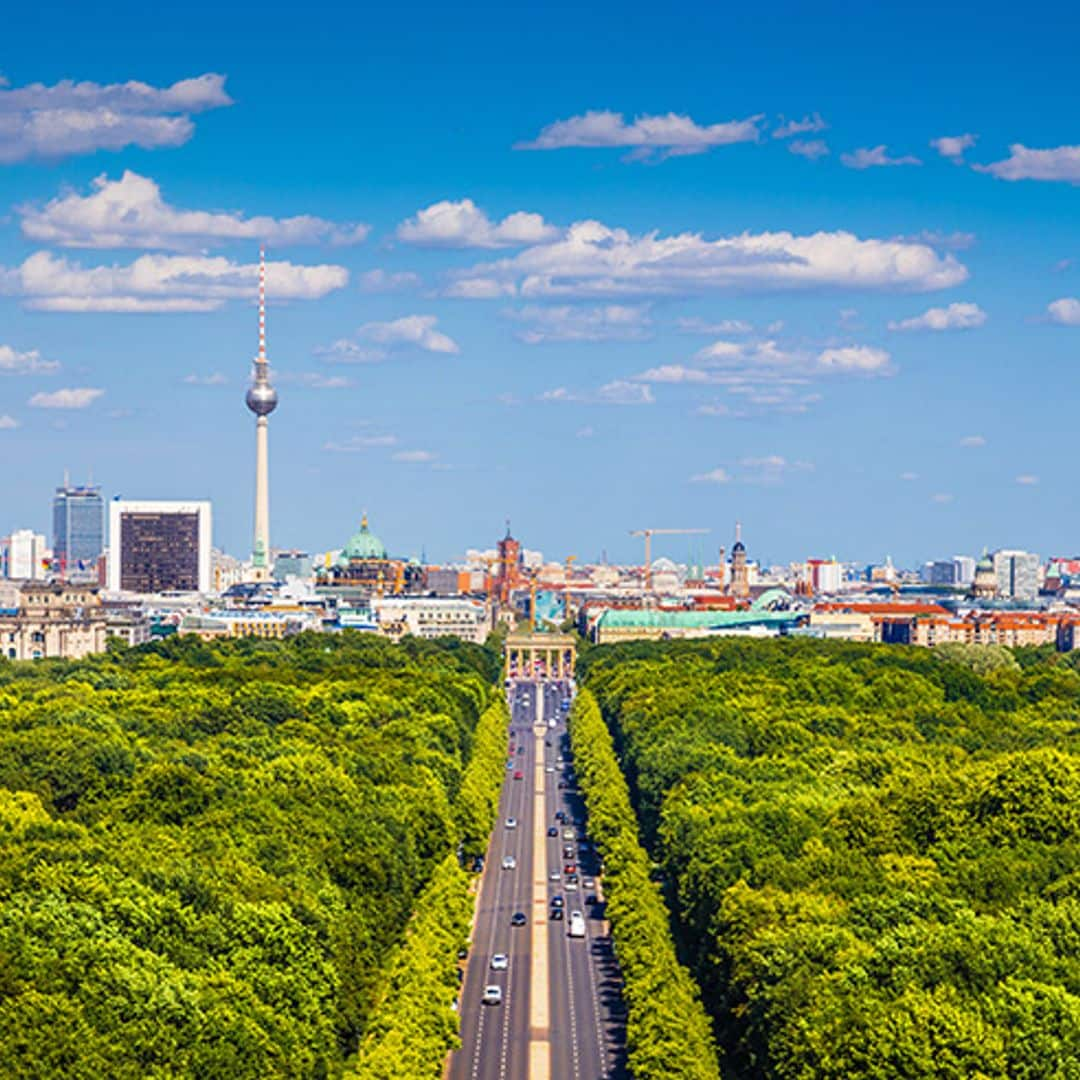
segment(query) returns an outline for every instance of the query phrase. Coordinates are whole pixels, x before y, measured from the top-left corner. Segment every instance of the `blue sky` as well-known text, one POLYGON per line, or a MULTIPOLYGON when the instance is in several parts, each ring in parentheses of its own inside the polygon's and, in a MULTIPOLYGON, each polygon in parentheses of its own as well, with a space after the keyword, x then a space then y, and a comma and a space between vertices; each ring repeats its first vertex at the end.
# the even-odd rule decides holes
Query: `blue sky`
POLYGON ((1066 4, 1040 4, 1019 21, 1014 5, 775 5, 732 13, 718 5, 654 5, 246 8, 189 4, 182 21, 138 5, 110 5, 110 17, 71 4, 7 17, 0 57, 0 411, 6 499, 0 529, 47 526, 50 492, 65 467, 103 482, 110 496, 213 498, 217 542, 238 555, 250 547, 254 427, 242 401, 255 344, 254 271, 260 238, 269 244, 269 353, 282 401, 271 422, 272 542, 316 550, 342 543, 365 508, 391 550, 445 560, 496 538, 507 515, 525 542, 554 556, 639 558, 632 527, 710 527, 709 548, 729 539, 739 517, 753 556, 916 560, 1007 544, 1059 555, 1077 551, 1070 408, 1080 389, 1080 158, 1074 48, 1080 17, 1066 4))

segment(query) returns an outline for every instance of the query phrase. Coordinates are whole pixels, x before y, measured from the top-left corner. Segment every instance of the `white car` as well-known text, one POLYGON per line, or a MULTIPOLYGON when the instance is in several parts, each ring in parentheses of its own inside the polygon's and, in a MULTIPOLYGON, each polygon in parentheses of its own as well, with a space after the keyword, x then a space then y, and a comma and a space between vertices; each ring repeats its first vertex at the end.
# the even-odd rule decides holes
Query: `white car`
POLYGON ((516 818, 512 817, 508 817, 505 821, 505 827, 508 829, 515 829, 517 826, 517 822, 516 818))
POLYGON ((503 996, 501 987, 497 985, 487 985, 484 991, 482 1001, 484 1005, 502 1005, 503 996))
POLYGON ((549 873, 549 880, 553 882, 557 882, 561 879, 561 875, 559 871, 555 870, 549 873))
POLYGON ((565 883, 565 889, 568 891, 575 891, 579 888, 576 882, 568 879, 565 883))
POLYGON ((563 829, 563 838, 570 841, 574 840, 576 835, 574 829, 570 828, 563 829))
POLYGON ((506 971, 508 968, 508 958, 506 954, 499 953, 493 955, 490 962, 490 967, 492 971, 506 971))
POLYGON ((507 855, 503 857, 501 865, 503 870, 512 870, 516 869, 516 858, 512 855, 507 855))
POLYGON ((549 765, 545 767, 545 772, 551 774, 549 773, 554 773, 555 770, 553 766, 549 765))
POLYGON ((591 889, 595 887, 595 880, 589 877, 585 877, 582 881, 583 886, 588 889, 591 889))
POLYGON ((586 937, 586 931, 585 922, 581 912, 576 910, 571 912, 569 921, 568 934, 571 937, 586 937))

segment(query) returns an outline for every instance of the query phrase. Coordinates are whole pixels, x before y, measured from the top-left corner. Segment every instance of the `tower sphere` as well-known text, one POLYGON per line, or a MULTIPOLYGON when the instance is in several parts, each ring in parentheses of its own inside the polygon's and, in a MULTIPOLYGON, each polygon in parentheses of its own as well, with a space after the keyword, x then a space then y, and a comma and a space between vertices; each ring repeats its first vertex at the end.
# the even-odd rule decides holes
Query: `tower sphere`
POLYGON ((248 408, 258 416, 267 416, 274 411, 278 403, 278 397, 276 389, 267 383, 256 382, 247 389, 246 396, 246 403, 248 408))

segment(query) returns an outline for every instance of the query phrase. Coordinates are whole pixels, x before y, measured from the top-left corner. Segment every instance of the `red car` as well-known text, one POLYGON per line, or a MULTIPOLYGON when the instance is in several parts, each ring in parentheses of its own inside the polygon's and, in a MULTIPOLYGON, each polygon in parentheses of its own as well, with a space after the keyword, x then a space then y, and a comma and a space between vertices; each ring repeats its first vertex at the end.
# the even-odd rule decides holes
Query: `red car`
POLYGON ((564 865, 564 874, 572 875, 576 873, 576 867, 574 863, 568 863, 564 865))
POLYGON ((523 773, 520 771, 515 771, 513 778, 515 780, 523 780, 523 773))

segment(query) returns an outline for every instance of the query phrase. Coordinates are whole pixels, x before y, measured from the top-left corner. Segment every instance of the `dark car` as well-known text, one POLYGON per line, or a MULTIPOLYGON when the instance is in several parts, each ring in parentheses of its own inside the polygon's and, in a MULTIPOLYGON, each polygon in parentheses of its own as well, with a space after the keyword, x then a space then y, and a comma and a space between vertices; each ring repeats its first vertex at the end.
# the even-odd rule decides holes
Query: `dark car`
POLYGON ((563 908, 559 907, 552 907, 550 914, 550 919, 553 921, 558 921, 563 920, 564 916, 563 908))
POLYGON ((478 855, 473 859, 472 866, 472 872, 477 873, 481 873, 484 868, 484 857, 478 855))
POLYGON ((560 822, 564 822, 566 818, 565 811, 560 810, 555 813, 555 820, 560 822))
POLYGON ((558 829, 552 825, 547 831, 547 835, 550 837, 558 837, 558 829))
POLYGON ((519 746, 517 752, 519 755, 524 754, 525 750, 525 746, 519 746))
POLYGON ((518 927, 526 925, 527 921, 526 915, 521 912, 515 912, 511 919, 511 926, 518 927))
POLYGON ((551 907, 562 908, 564 905, 564 898, 560 895, 556 895, 551 898, 551 907))
POLYGON ((567 786, 565 782, 560 780, 557 785, 559 790, 564 790, 567 786))

